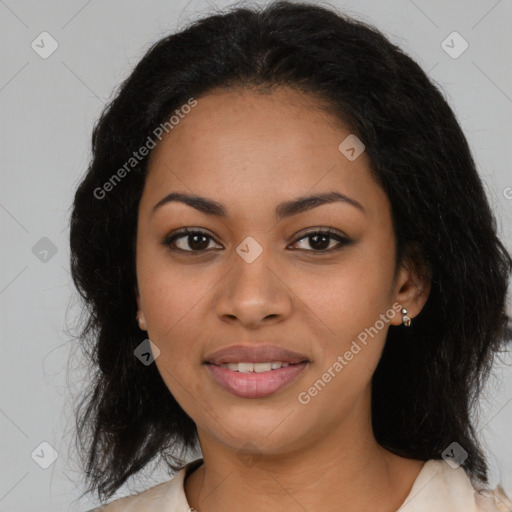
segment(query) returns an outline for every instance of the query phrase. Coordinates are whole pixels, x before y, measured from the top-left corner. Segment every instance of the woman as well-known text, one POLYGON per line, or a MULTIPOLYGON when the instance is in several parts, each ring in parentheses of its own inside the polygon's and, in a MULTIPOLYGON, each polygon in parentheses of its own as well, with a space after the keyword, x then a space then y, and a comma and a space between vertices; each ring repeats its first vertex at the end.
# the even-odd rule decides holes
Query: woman
POLYGON ((445 511, 509 510, 512 505, 501 489, 487 490, 487 466, 469 414, 506 334, 505 300, 512 261, 496 234, 495 222, 465 138, 449 106, 419 66, 375 29, 323 7, 302 3, 277 2, 260 9, 241 8, 203 19, 153 45, 123 85, 93 131, 93 161, 75 196, 71 227, 72 279, 89 307, 90 318, 79 338, 90 343, 94 381, 80 408, 78 431, 90 486, 105 503, 128 478, 160 457, 178 474, 168 481, 102 507, 101 511, 263 511, 300 510, 445 511), (203 456, 185 464, 184 453, 199 446, 203 456))

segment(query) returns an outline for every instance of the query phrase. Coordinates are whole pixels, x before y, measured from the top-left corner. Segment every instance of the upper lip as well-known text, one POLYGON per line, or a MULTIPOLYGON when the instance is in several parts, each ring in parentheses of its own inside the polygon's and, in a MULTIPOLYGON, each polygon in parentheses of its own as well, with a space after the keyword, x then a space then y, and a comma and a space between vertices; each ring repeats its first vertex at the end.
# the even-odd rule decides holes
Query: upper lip
POLYGON ((243 345, 239 344, 226 347, 211 353, 205 357, 205 363, 210 363, 216 365, 228 363, 247 362, 255 363, 277 361, 287 362, 290 364, 295 364, 304 361, 309 361, 305 355, 285 349, 275 345, 243 345))

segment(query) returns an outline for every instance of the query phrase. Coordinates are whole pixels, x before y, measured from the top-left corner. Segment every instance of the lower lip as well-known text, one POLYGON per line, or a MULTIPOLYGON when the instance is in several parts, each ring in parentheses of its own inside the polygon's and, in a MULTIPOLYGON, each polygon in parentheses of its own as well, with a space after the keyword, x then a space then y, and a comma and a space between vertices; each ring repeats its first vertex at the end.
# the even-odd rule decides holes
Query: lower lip
POLYGON ((269 396, 275 393, 291 383, 299 376, 306 367, 308 363, 304 362, 273 370, 257 373, 244 373, 231 370, 227 368, 208 363, 206 365, 213 378, 221 387, 235 395, 242 398, 259 398, 269 396))

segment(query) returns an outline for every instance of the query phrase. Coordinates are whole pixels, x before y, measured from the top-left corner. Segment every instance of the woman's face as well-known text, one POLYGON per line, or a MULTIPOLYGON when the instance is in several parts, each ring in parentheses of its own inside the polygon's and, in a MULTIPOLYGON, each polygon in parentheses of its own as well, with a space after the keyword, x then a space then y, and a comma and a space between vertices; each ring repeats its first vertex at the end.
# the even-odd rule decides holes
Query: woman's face
POLYGON ((152 152, 139 210, 137 241, 138 311, 151 341, 161 350, 155 362, 169 390, 198 427, 201 442, 213 441, 236 450, 251 445, 262 453, 277 454, 297 449, 330 435, 342 434, 348 424, 368 425, 371 378, 379 360, 390 324, 401 324, 400 304, 414 317, 424 304, 408 271, 402 267, 395 278, 395 242, 388 198, 371 176, 366 152, 354 159, 360 148, 350 139, 338 148, 350 133, 314 107, 311 98, 283 87, 269 96, 250 92, 216 92, 201 98, 152 152), (308 362, 297 367, 267 370, 250 375, 216 367, 234 387, 230 391, 216 380, 206 359, 215 351, 238 344, 254 347, 272 345, 301 354, 308 362), (212 208, 206 213, 180 201, 168 201, 153 209, 169 193, 200 196, 223 206, 224 216, 212 208), (311 195, 335 193, 348 200, 310 201, 301 208, 278 207, 311 195), (166 237, 186 227, 203 233, 184 235, 164 245, 166 237), (269 382, 285 381, 276 391, 269 382), (334 235, 321 235, 328 228, 334 235))

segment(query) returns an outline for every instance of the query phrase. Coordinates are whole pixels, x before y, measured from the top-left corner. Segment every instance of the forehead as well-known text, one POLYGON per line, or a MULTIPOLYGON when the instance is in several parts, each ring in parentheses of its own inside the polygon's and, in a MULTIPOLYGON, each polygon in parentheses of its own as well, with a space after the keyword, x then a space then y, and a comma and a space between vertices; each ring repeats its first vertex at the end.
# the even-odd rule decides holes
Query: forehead
POLYGON ((274 197, 276 203, 284 198, 335 189, 381 207, 385 205, 387 199, 371 175, 369 159, 365 153, 352 162, 339 151, 339 144, 351 134, 350 128, 324 109, 315 97, 284 87, 267 94, 249 90, 215 91, 197 99, 197 103, 162 140, 151 153, 144 195, 155 202, 167 193, 177 190, 214 198, 222 198, 231 203, 257 200, 265 204, 274 197))
POLYGON ((188 159, 207 160, 212 156, 217 160, 224 153, 230 153, 230 158, 240 155, 240 160, 246 160, 246 156, 253 156, 256 151, 262 160, 271 149, 273 159, 296 159, 307 156, 317 158, 321 155, 306 154, 313 148, 325 146, 340 139, 340 131, 350 133, 349 129, 344 127, 337 118, 329 114, 313 96, 285 87, 280 87, 270 93, 264 93, 246 89, 226 90, 216 90, 198 99, 197 104, 163 139, 151 153, 151 163, 166 153, 184 153, 180 149, 185 143, 187 148, 202 149, 188 156, 188 159), (287 151, 293 148, 293 154, 287 151))

